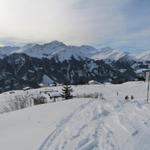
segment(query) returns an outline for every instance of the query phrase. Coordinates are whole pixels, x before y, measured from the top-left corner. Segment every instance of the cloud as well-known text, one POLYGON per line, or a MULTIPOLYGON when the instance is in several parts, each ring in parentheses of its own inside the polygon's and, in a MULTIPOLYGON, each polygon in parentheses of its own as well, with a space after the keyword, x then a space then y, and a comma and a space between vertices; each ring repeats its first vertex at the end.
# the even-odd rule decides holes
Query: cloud
POLYGON ((57 39, 65 42, 71 44, 89 44, 96 45, 100 44, 115 45, 115 47, 125 46, 125 44, 131 46, 136 45, 141 39, 141 47, 147 45, 145 41, 150 37, 149 28, 150 22, 149 20, 150 12, 149 8, 150 4, 150 0, 83 0, 20 0, 1 0, 0 3, 0 39, 6 39, 16 41, 24 41, 28 42, 40 41, 45 42, 57 39))

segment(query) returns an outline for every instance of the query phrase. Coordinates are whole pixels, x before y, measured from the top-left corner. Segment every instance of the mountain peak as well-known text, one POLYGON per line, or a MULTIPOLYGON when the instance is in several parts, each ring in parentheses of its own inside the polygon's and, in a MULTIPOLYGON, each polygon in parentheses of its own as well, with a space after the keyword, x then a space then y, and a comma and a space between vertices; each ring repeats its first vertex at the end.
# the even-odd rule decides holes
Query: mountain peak
POLYGON ((53 41, 48 43, 43 44, 45 45, 44 46, 50 45, 51 46, 66 46, 64 43, 56 40, 53 41))

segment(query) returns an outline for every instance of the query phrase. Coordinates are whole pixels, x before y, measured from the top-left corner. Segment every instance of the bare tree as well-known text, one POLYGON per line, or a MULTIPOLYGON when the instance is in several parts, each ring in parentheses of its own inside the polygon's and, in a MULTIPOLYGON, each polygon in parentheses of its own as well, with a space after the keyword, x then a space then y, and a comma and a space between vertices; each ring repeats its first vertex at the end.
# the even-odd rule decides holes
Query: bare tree
POLYGON ((27 107, 32 106, 32 104, 31 100, 30 95, 26 94, 22 95, 17 95, 12 99, 6 102, 5 106, 4 104, 2 108, 3 112, 8 112, 17 110, 22 109, 27 107))

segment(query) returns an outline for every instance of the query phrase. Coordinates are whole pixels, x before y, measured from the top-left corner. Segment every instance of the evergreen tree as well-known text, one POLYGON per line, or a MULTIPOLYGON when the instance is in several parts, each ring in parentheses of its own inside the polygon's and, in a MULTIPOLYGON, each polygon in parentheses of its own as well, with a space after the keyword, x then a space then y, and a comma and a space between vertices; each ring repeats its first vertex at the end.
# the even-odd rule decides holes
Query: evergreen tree
POLYGON ((62 89, 62 97, 66 99, 71 99, 73 97, 72 94, 73 90, 72 90, 71 86, 67 85, 68 84, 65 84, 62 89))

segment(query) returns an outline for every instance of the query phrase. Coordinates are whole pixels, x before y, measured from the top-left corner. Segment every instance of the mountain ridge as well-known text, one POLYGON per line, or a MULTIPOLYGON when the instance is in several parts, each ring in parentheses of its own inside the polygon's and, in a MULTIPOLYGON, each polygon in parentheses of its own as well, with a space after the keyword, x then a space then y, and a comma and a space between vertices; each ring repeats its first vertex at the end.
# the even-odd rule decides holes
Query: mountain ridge
POLYGON ((150 50, 144 51, 137 54, 132 53, 130 52, 126 52, 121 50, 115 49, 113 49, 109 47, 105 47, 100 49, 92 47, 93 46, 85 45, 77 46, 67 45, 62 42, 56 41, 52 41, 52 42, 41 44, 33 43, 27 44, 21 47, 19 47, 5 46, 0 48, 0 56, 3 57, 7 56, 14 53, 24 53, 28 55, 33 57, 40 58, 40 59, 44 57, 51 59, 51 58, 56 57, 62 62, 62 61, 70 59, 72 56, 78 59, 90 58, 96 60, 102 60, 111 61, 116 61, 122 58, 127 58, 127 60, 144 61, 150 60, 150 50))

